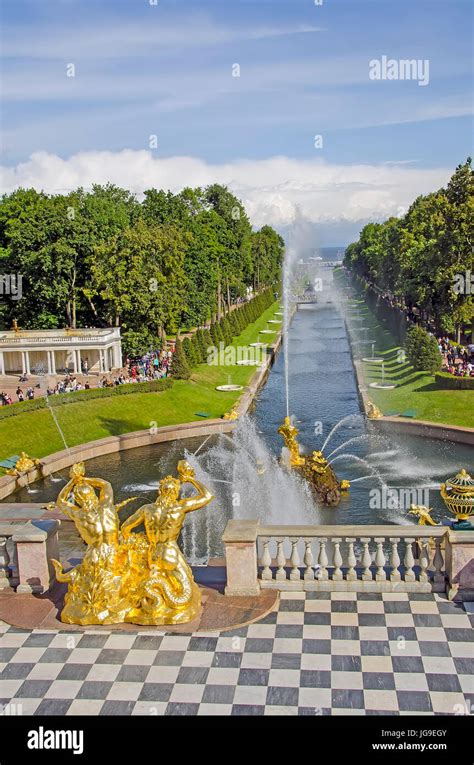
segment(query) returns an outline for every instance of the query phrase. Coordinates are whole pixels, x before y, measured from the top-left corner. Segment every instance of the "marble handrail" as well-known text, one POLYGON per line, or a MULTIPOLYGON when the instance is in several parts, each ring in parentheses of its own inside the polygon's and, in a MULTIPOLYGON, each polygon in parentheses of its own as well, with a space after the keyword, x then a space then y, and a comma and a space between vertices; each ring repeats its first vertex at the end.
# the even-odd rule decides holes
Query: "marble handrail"
POLYGON ((377 525, 265 526, 251 520, 231 520, 228 524, 223 537, 226 553, 228 581, 227 594, 252 594, 262 589, 385 592, 389 591, 412 592, 444 591, 446 586, 446 563, 444 551, 449 528, 445 526, 436 527, 411 525, 377 525))

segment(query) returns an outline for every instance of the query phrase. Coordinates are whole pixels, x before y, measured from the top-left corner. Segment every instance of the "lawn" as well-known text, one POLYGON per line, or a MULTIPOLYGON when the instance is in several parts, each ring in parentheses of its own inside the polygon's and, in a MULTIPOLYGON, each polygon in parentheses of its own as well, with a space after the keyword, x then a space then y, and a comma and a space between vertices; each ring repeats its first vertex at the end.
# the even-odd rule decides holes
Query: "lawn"
MULTIPOLYGON (((195 413, 204 412, 213 417, 221 417, 241 396, 243 392, 220 392, 215 390, 215 386, 229 383, 247 386, 257 367, 230 365, 217 366, 202 364, 194 368, 191 380, 177 380, 171 389, 156 393, 143 393, 68 404, 53 409, 69 447, 105 437, 149 428, 176 424, 202 419, 195 413)), ((42 409, 0 420, 0 459, 24 451, 38 459, 65 447, 49 410, 42 409)), ((258 333, 279 308, 276 301, 256 322, 248 326, 244 332, 233 340, 233 347, 243 347, 258 339, 258 333)), ((275 336, 267 336, 273 342, 275 336)))
MULTIPOLYGON (((353 314, 364 317, 363 327, 368 327, 367 334, 369 340, 375 340, 375 356, 384 359, 385 381, 395 383, 397 388, 386 391, 368 388, 368 396, 384 414, 401 413, 413 409, 416 413, 415 419, 467 427, 474 427, 473 392, 466 390, 442 390, 435 387, 434 377, 423 372, 415 371, 408 361, 402 361, 399 354, 403 350, 392 335, 369 309, 364 301, 355 299, 350 302, 359 304, 353 314)), ((361 363, 362 373, 367 387, 371 382, 382 381, 381 364, 361 363)), ((361 355, 371 356, 371 343, 361 346, 365 350, 361 355)))

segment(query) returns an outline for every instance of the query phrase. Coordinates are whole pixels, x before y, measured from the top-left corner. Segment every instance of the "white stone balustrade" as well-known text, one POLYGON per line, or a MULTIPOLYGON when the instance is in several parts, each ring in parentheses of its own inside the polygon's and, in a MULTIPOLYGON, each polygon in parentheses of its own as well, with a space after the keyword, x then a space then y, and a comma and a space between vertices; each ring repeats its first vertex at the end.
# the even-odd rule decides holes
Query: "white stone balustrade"
POLYGON ((247 595, 263 589, 327 591, 420 592, 444 591, 446 587, 446 572, 444 550, 449 529, 443 526, 437 527, 406 525, 365 526, 361 525, 313 526, 261 526, 255 521, 229 521, 225 534, 228 583, 226 594, 239 594, 238 590, 243 586, 247 595), (240 534, 240 523, 245 533, 240 534))
POLYGON ((0 590, 10 588, 15 589, 19 593, 45 593, 55 581, 54 570, 50 561, 52 557, 59 560, 58 531, 60 520, 46 520, 30 521, 26 523, 0 523, 0 590))

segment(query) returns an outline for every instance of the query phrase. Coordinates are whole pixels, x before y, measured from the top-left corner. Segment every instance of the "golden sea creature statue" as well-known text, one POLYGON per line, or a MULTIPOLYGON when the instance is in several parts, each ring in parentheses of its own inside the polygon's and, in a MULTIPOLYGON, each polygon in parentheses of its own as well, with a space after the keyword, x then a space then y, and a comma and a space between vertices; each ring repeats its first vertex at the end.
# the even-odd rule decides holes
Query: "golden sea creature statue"
POLYGON ((26 473, 36 468, 41 468, 41 463, 39 459, 35 459, 30 457, 26 452, 22 451, 19 458, 14 466, 6 471, 7 474, 18 477, 22 474, 26 473))
POLYGON ((472 530, 474 527, 469 521, 474 513, 474 481, 464 468, 455 476, 442 483, 440 489, 442 498, 447 508, 456 518, 456 522, 453 523, 453 528, 460 530, 472 530))
POLYGON ((193 469, 184 459, 178 463, 179 480, 169 475, 160 481, 158 494, 154 503, 143 505, 122 524, 121 530, 124 541, 129 537, 133 528, 144 523, 148 547, 147 561, 148 565, 147 575, 137 589, 138 596, 136 606, 127 615, 126 621, 141 624, 176 624, 190 621, 198 615, 201 605, 200 591, 194 581, 192 572, 179 548, 177 540, 187 514, 205 506, 213 499, 213 494, 196 480, 193 469), (197 490, 197 494, 180 499, 181 486, 187 482, 197 490))
POLYGON ((291 422, 291 418, 286 416, 283 425, 278 428, 278 432, 283 438, 289 453, 289 467, 301 473, 308 482, 315 493, 319 501, 327 505, 337 505, 341 498, 341 491, 347 491, 350 486, 349 480, 339 481, 331 467, 321 451, 314 451, 309 455, 301 455, 297 439, 298 429, 291 422))
POLYGON ((422 505, 411 504, 408 513, 417 517, 418 519, 418 525, 427 525, 436 526, 440 525, 433 520, 431 516, 432 509, 422 505))
POLYGON ((60 562, 52 559, 58 581, 69 583, 60 620, 66 623, 86 625, 91 624, 111 624, 123 621, 130 607, 127 600, 122 576, 126 553, 119 544, 119 521, 118 510, 124 503, 115 506, 112 485, 103 479, 86 477, 84 463, 72 465, 69 482, 62 488, 55 503, 47 505, 48 509, 58 509, 73 521, 82 539, 87 545, 87 550, 81 563, 66 574, 60 562))
POLYGON ((367 417, 370 419, 377 419, 382 417, 383 415, 379 408, 373 403, 374 402, 369 401, 367 407, 367 417))
POLYGON ((49 509, 58 508, 72 520, 88 548, 81 563, 66 574, 58 560, 52 560, 58 581, 69 583, 60 620, 66 623, 84 625, 129 622, 148 625, 175 624, 190 621, 198 615, 201 603, 199 590, 194 582, 191 570, 178 547, 177 540, 187 513, 204 506, 213 498, 212 494, 195 479, 193 470, 187 462, 181 460, 178 465, 179 479, 167 476, 160 482, 158 495, 154 503, 143 505, 120 526, 118 510, 131 499, 115 505, 111 483, 101 479, 86 477, 83 462, 72 466, 70 480, 62 489, 56 502, 48 505, 49 509), (190 497, 180 498, 181 488, 187 482, 196 488, 198 493, 190 497), (145 533, 131 533, 133 528, 143 522, 145 526, 145 533))
POLYGON ((297 441, 298 429, 292 424, 289 416, 286 416, 284 420, 284 424, 278 428, 278 433, 284 438, 285 445, 289 452, 290 458, 290 467, 301 466, 305 465, 305 460, 303 456, 300 456, 299 449, 299 445, 297 441))
POLYGON ((223 418, 224 420, 228 420, 232 421, 238 419, 239 415, 237 410, 235 406, 234 405, 229 412, 224 413, 223 418))

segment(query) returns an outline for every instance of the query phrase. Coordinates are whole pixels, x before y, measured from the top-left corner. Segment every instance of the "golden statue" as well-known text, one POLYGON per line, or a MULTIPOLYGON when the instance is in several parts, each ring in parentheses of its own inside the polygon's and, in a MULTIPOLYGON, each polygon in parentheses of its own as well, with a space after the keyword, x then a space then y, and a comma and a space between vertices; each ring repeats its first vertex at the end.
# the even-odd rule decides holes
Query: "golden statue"
POLYGON ((232 421, 238 419, 239 415, 237 411, 235 406, 234 405, 229 412, 224 413, 223 418, 225 420, 230 420, 232 421))
POLYGON ((431 516, 432 509, 425 506, 412 504, 409 509, 408 514, 415 515, 418 519, 418 525, 427 525, 436 526, 440 525, 433 520, 431 516))
POLYGON ((192 572, 180 550, 177 541, 187 513, 202 508, 213 499, 213 494, 196 480, 193 469, 184 459, 178 463, 179 480, 168 475, 160 482, 158 495, 154 503, 142 506, 122 524, 121 531, 124 540, 128 539, 133 528, 144 523, 148 547, 148 572, 137 591, 138 597, 136 606, 127 615, 126 621, 141 624, 176 624, 190 621, 198 615, 201 605, 200 591, 194 581, 192 572), (181 488, 184 483, 189 483, 196 488, 198 493, 190 497, 179 498, 181 488))
POLYGON ((7 470, 6 474, 18 477, 22 474, 30 471, 36 468, 41 468, 41 463, 39 459, 30 458, 26 452, 22 451, 19 458, 16 463, 14 467, 7 470))
POLYGON ((367 417, 370 419, 377 419, 382 417, 383 415, 379 408, 372 402, 368 400, 367 411, 367 417))
POLYGON ((187 462, 181 460, 178 465, 179 480, 168 475, 160 482, 158 495, 154 503, 142 506, 120 526, 118 512, 130 499, 115 505, 111 484, 105 480, 86 477, 83 462, 72 466, 70 473, 70 480, 62 489, 56 502, 46 506, 50 509, 58 508, 73 520, 83 540, 88 546, 82 562, 66 574, 58 560, 52 560, 58 581, 69 583, 60 620, 66 623, 84 625, 128 622, 151 625, 183 623, 192 620, 199 612, 201 603, 199 590, 194 582, 191 570, 178 547, 177 540, 187 513, 206 505, 214 496, 194 478, 194 472, 187 462), (193 485, 199 494, 180 499, 181 486, 186 483, 193 485), (145 526, 145 533, 131 533, 133 528, 143 522, 145 526))
POLYGON ((290 457, 290 467, 301 466, 305 465, 305 459, 299 453, 299 445, 297 441, 298 429, 292 424, 289 416, 286 416, 284 420, 284 424, 278 428, 278 433, 283 437, 286 447, 289 451, 290 457))
POLYGON ((297 440, 298 430, 291 422, 290 418, 286 416, 283 425, 278 428, 278 432, 283 438, 289 453, 289 466, 302 474, 308 482, 315 493, 319 501, 327 505, 337 505, 341 498, 341 491, 347 491, 350 486, 349 480, 338 481, 336 475, 321 451, 313 451, 311 455, 304 456, 300 454, 300 447, 297 440))
POLYGON ((92 624, 111 624, 123 621, 130 607, 127 600, 122 575, 126 552, 119 546, 119 520, 118 511, 128 500, 115 506, 112 485, 105 480, 86 477, 84 463, 77 463, 71 468, 69 481, 62 489, 55 503, 47 504, 48 509, 58 509, 74 522, 79 534, 87 545, 87 550, 81 563, 66 574, 59 561, 52 559, 58 582, 69 582, 61 618, 64 623, 87 625, 92 624))

